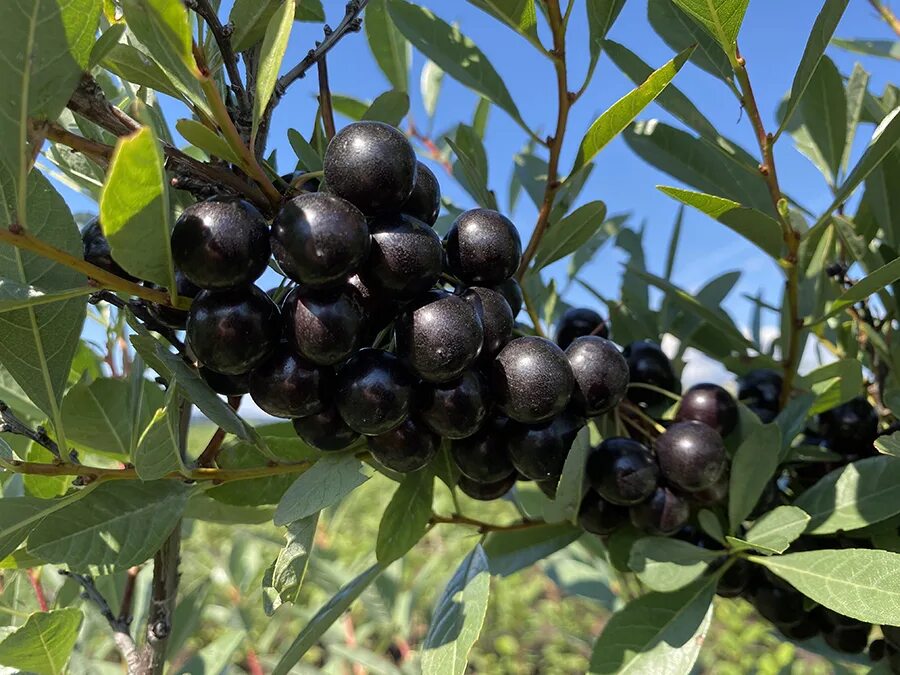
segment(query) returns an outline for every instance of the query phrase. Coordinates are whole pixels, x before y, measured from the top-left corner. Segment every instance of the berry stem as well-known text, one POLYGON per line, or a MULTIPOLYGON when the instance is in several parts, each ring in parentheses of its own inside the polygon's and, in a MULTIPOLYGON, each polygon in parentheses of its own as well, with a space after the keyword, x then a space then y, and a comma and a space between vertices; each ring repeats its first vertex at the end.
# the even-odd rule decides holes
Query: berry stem
POLYGON ((186 5, 204 19, 213 35, 220 52, 232 89, 236 95, 241 115, 250 115, 249 99, 238 68, 237 59, 232 47, 230 39, 230 31, 223 26, 216 11, 208 0, 187 0, 186 5))
POLYGON ((900 38, 900 20, 892 11, 889 7, 885 5, 879 0, 869 0, 869 2, 896 34, 900 38))
POLYGON ((523 286, 522 291, 523 302, 527 312, 532 322, 536 334, 541 337, 546 337, 546 334, 542 327, 539 315, 528 292, 527 292, 523 286))
POLYGON ((637 382, 630 382, 627 388, 634 388, 643 389, 655 392, 665 396, 677 402, 682 401, 682 396, 669 391, 657 386, 645 383, 637 382))

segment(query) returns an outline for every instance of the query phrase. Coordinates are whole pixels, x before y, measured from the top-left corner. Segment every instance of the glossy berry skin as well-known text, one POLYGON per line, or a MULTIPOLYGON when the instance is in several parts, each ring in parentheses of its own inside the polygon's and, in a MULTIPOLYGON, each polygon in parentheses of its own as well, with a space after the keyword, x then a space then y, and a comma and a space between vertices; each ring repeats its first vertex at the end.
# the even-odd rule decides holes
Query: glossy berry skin
POLYGON ((417 163, 415 153, 407 137, 397 129, 381 122, 363 121, 350 124, 339 131, 330 142, 326 150, 323 164, 325 181, 328 190, 353 204, 368 216, 389 211, 399 211, 412 194, 416 178, 417 163))
POLYGON ((573 372, 575 383, 572 400, 573 408, 580 414, 590 418, 607 412, 619 404, 626 394, 629 381, 629 367, 624 357, 614 343, 599 336, 586 336, 575 338, 567 348, 565 353, 573 372))
POLYGON ((778 630, 787 637, 793 640, 800 641, 811 639, 820 633, 820 628, 816 619, 815 614, 807 614, 799 623, 792 625, 777 625, 778 630))
POLYGON ((325 395, 332 388, 332 373, 305 360, 289 347, 282 345, 272 356, 253 370, 250 376, 250 394, 254 402, 265 412, 276 417, 292 418, 308 416, 321 411, 326 407, 325 395))
POLYGON ((776 417, 779 410, 779 403, 782 387, 782 378, 780 374, 770 369, 758 369, 750 371, 738 379, 738 387, 739 391, 738 398, 755 412, 764 423, 771 422, 776 417))
POLYGON ((483 287, 472 287, 465 292, 463 296, 477 311, 483 326, 484 338, 481 354, 482 361, 492 359, 508 343, 512 336, 514 320, 511 308, 502 294, 494 290, 483 287))
POLYGON ((401 473, 417 471, 428 465, 440 450, 440 438, 421 424, 410 418, 406 420, 396 428, 383 434, 367 438, 367 445, 374 458, 388 469, 401 473))
POLYGON ((675 418, 676 421, 694 421, 701 422, 715 429, 720 435, 725 436, 734 430, 738 422, 738 410, 736 402, 729 392, 719 385, 706 383, 693 386, 684 393, 675 418))
POLYGON ((524 298, 521 287, 515 278, 513 277, 493 286, 492 288, 503 295, 510 307, 514 318, 521 312, 524 304, 524 298))
POLYGON ((193 302, 189 314, 186 331, 187 341, 198 360, 212 370, 228 375, 245 373, 265 361, 278 345, 281 335, 281 319, 277 306, 262 290, 255 286, 243 289, 201 292, 193 302))
POLYGON ((574 385, 574 375, 565 354, 557 345, 543 338, 530 336, 514 339, 503 348, 493 363, 491 374, 491 386, 498 406, 510 419, 527 424, 537 424, 548 420, 563 410, 569 402, 574 385))
MULTIPOLYGON (((314 193, 318 191, 321 183, 317 176, 301 181, 298 187, 294 188, 294 191, 306 193, 314 193)), ((308 172, 301 170, 297 170, 290 173, 280 175, 281 180, 293 186, 294 182, 306 175, 308 172)))
POLYGON ((843 454, 867 454, 868 448, 878 435, 878 415, 874 409, 864 397, 857 397, 848 402, 824 412, 819 415, 819 432, 826 440, 830 449, 843 454))
POLYGON ((271 238, 272 251, 283 272, 293 280, 309 288, 319 288, 340 284, 361 265, 368 255, 370 243, 368 226, 362 213, 350 203, 333 195, 322 193, 306 193, 289 200, 280 210, 272 225, 271 238))
POLYGON ((772 584, 764 580, 757 588, 753 589, 752 601, 757 610, 761 615, 772 623, 781 626, 790 626, 799 624, 805 619, 806 615, 804 608, 804 596, 794 589, 772 584))
POLYGON ((589 452, 585 472, 590 485, 606 500, 619 505, 628 506, 640 503, 651 496, 656 489, 659 476, 659 469, 649 449, 636 441, 620 437, 611 437, 589 452))
MULTIPOLYGON (((159 323, 174 330, 185 330, 188 314, 187 310, 182 310, 150 302, 145 304, 148 313, 159 323)), ((175 270, 176 293, 181 297, 194 298, 199 294, 201 289, 191 282, 180 270, 175 270)), ((148 288, 160 289, 161 287, 150 282, 144 282, 148 288)))
POLYGON ((486 379, 476 370, 468 370, 455 380, 439 384, 423 382, 415 388, 414 401, 419 419, 429 428, 443 438, 454 439, 466 438, 477 432, 488 415, 490 408, 489 390, 486 379))
POLYGON ((348 285, 339 288, 318 292, 309 292, 298 286, 287 295, 283 304, 286 332, 290 341, 299 354, 317 365, 334 365, 347 358, 357 346, 359 337, 364 326, 365 316, 358 290, 348 285))
POLYGON ((588 308, 569 308, 559 319, 556 326, 556 342, 564 350, 578 337, 595 335, 604 338, 609 338, 609 330, 607 324, 599 313, 588 308))
POLYGON ((863 627, 841 628, 823 632, 823 637, 826 643, 832 648, 840 652, 850 654, 858 654, 864 651, 868 644, 870 630, 870 626, 867 625, 863 627))
POLYGON ((342 417, 350 428, 364 435, 375 436, 395 429, 407 418, 410 408, 413 380, 409 372, 400 359, 393 354, 379 349, 366 348, 358 351, 338 370, 335 392, 335 400, 342 417))
POLYGON ((261 213, 247 201, 231 198, 214 198, 188 206, 178 219, 172 232, 171 243, 175 265, 196 285, 204 289, 222 289, 250 285, 265 271, 271 254, 268 226, 261 213))
POLYGON ((373 289, 401 299, 408 299, 431 288, 439 278, 443 267, 443 252, 440 239, 431 227, 407 215, 393 214, 371 219, 369 225, 372 239, 369 259, 362 274, 365 280, 373 289))
POLYGON ((684 490, 692 492, 706 489, 713 485, 721 476, 727 464, 727 457, 721 437, 712 427, 696 421, 674 423, 654 441, 654 448, 662 474, 671 483, 684 490))
POLYGON ((413 189, 411 194, 401 208, 402 212, 432 226, 436 223, 439 214, 441 205, 441 194, 439 182, 433 172, 422 162, 417 162, 416 175, 413 189))
POLYGON ((738 597, 747 590, 753 577, 752 563, 742 559, 738 559, 719 579, 716 589, 716 593, 721 597, 730 598, 738 597))
MULTIPOLYGON (((670 361, 657 343, 649 341, 637 341, 626 346, 622 352, 628 364, 630 373, 630 382, 648 384, 672 392, 680 389, 680 385, 676 377, 670 361)), ((648 405, 654 405, 662 403, 668 400, 666 396, 654 391, 637 387, 629 388, 627 396, 633 403, 648 405)))
POLYGON ((489 422, 477 433, 469 437, 452 441, 450 447, 450 453, 462 474, 473 480, 484 483, 489 483, 501 480, 516 472, 508 454, 505 427, 508 421, 498 417, 489 422))
POLYGON ((717 481, 705 489, 688 493, 691 501, 702 506, 713 506, 723 503, 727 498, 729 493, 730 481, 729 471, 725 470, 717 481))
POLYGON ((595 490, 589 489, 581 501, 578 516, 578 524, 585 530, 594 534, 603 535, 609 535, 627 523, 629 519, 629 509, 604 500, 595 490))
POLYGON ((515 484, 516 480, 516 475, 514 471, 508 476, 496 481, 487 483, 472 480, 464 475, 460 477, 457 485, 464 494, 473 499, 481 501, 492 501, 500 498, 509 492, 515 484))
POLYGON ((510 220, 498 212, 479 208, 464 212, 453 222, 444 239, 449 268, 454 275, 468 285, 481 285, 488 286, 501 283, 515 273, 520 263, 522 252, 521 242, 517 229, 510 220))
POLYGON ((688 522, 690 515, 690 508, 687 501, 673 492, 668 487, 657 487, 649 499, 642 503, 632 506, 630 510, 631 522, 639 529, 652 535, 669 536, 675 534, 688 522))
POLYGON ((405 360, 418 376, 430 382, 446 382, 460 376, 475 360, 481 351, 484 333, 481 321, 475 306, 461 297, 439 290, 433 290, 422 295, 397 318, 394 328, 398 355, 405 360))
POLYGON ((304 441, 313 447, 323 451, 337 451, 346 449, 361 436, 346 424, 335 406, 330 406, 319 412, 302 418, 294 419, 292 424, 297 435, 304 441))
POLYGON ((527 478, 538 480, 557 478, 561 476, 565 462, 576 436, 584 425, 585 420, 565 410, 550 421, 537 425, 525 425, 513 422, 507 426, 509 456, 516 469, 527 478))
POLYGON ((81 234, 84 260, 110 273, 128 280, 135 281, 134 277, 126 272, 112 257, 110 243, 104 235, 98 218, 94 218, 86 225, 81 234))
POLYGON ((236 375, 228 375, 214 371, 202 365, 199 368, 199 375, 210 388, 217 393, 226 396, 240 396, 249 393, 249 372, 236 375))

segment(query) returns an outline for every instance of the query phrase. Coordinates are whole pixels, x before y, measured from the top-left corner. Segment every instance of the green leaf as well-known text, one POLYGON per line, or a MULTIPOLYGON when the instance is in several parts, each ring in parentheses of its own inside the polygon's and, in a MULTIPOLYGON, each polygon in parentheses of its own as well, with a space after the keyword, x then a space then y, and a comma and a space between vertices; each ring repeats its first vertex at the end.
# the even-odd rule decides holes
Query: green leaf
POLYGON ((728 56, 732 59, 735 49, 735 45, 739 31, 749 0, 673 0, 682 10, 706 29, 708 33, 714 37, 728 56))
POLYGON ((585 244, 578 249, 570 259, 567 271, 567 276, 574 279, 584 266, 592 260, 599 250, 610 238, 618 236, 623 226, 628 220, 629 214, 619 214, 610 217, 603 223, 599 231, 594 234, 585 244))
POLYGON ((582 530, 568 523, 537 525, 526 529, 491 533, 485 541, 484 552, 487 556, 491 574, 503 577, 509 576, 564 548, 581 536, 582 530))
MULTIPOLYGON (((232 45, 235 52, 241 52, 247 50, 263 39, 270 20, 281 4, 281 0, 235 0, 229 15, 229 23, 234 26, 231 38, 232 45)), ((305 0, 301 0, 301 7, 305 0)))
POLYGON ((406 475, 399 484, 391 500, 383 513, 379 526, 376 544, 376 555, 379 562, 385 565, 405 555, 426 533, 432 512, 434 477, 428 469, 406 475))
POLYGON ((422 671, 433 675, 462 675, 466 670, 468 655, 481 630, 487 610, 490 588, 490 575, 488 569, 488 559, 479 543, 464 559, 448 583, 437 602, 422 647, 422 671))
POLYGON ((92 68, 100 63, 107 54, 118 44, 120 39, 127 29, 124 23, 118 23, 112 25, 102 33, 91 49, 88 66, 92 68))
POLYGON ((697 47, 689 59, 697 66, 727 83, 736 91, 733 82, 734 74, 729 59, 717 43, 709 34, 687 15, 671 0, 648 0, 648 19, 654 30, 672 50, 679 52, 696 43, 697 47))
POLYGON ((318 522, 318 514, 306 518, 296 521, 288 525, 285 532, 286 543, 271 566, 266 572, 263 579, 263 597, 264 609, 267 616, 271 616, 284 603, 296 603, 306 574, 313 548, 318 522))
POLYGON ((254 99, 251 138, 255 138, 261 120, 264 114, 275 87, 282 61, 286 51, 294 18, 295 0, 285 0, 272 15, 268 23, 259 56, 259 65, 256 80, 256 95, 254 99))
POLYGON ((544 509, 544 517, 547 522, 576 522, 579 508, 584 494, 586 460, 591 447, 591 431, 590 426, 586 426, 578 432, 564 463, 563 471, 558 483, 555 498, 544 509))
POLYGON ((881 453, 886 455, 890 455, 896 458, 900 458, 900 432, 893 432, 895 433, 885 436, 879 437, 874 444, 876 449, 881 453))
POLYGON ((409 111, 409 98, 407 93, 400 91, 388 91, 378 96, 366 110, 361 117, 362 120, 380 121, 397 127, 409 111))
POLYGON ((0 499, 0 559, 3 559, 15 551, 41 519, 62 500, 47 500, 30 497, 13 497, 0 499))
POLYGON ((308 517, 338 502, 371 477, 373 471, 369 466, 364 464, 351 453, 326 454, 308 470, 299 476, 284 495, 277 508, 274 520, 276 525, 286 525, 294 521, 308 517))
POLYGON ((717 575, 709 575, 699 579, 692 584, 674 593, 651 592, 631 602, 611 617, 594 645, 589 672, 601 674, 652 673, 656 675, 680 675, 691 672, 712 618, 712 600, 716 589, 717 575))
POLYGON ((409 44, 391 20, 388 11, 387 0, 371 0, 367 6, 365 16, 364 26, 369 47, 378 65, 387 78, 394 90, 406 93, 408 89, 408 75, 410 67, 411 57, 409 44))
POLYGON ((632 545, 627 566, 635 572, 640 580, 652 590, 665 593, 675 591, 695 581, 708 570, 708 563, 721 557, 724 552, 704 549, 684 541, 662 537, 643 537, 632 545))
POLYGON ((113 257, 127 271, 139 278, 152 281, 174 291, 175 287, 174 266, 170 245, 170 209, 163 154, 150 126, 145 126, 136 132, 119 140, 114 151, 100 200, 100 220, 104 234, 109 241, 113 257))
POLYGON ((530 133, 502 79, 479 48, 457 28, 446 23, 428 9, 399 0, 389 0, 389 11, 397 28, 415 47, 453 78, 503 109, 521 126, 530 133))
POLYGON ((848 79, 846 87, 847 109, 847 128, 844 147, 844 152, 841 164, 842 170, 846 172, 849 167, 849 162, 853 144, 862 114, 865 97, 868 91, 869 73, 864 70, 860 64, 856 63, 848 79))
POLYGON ((832 38, 831 44, 856 53, 900 60, 900 41, 884 40, 869 40, 832 38))
POLYGON ((667 195, 706 214, 725 225, 757 246, 764 252, 776 259, 780 257, 783 244, 781 228, 778 222, 768 215, 754 209, 742 206, 738 203, 726 198, 686 190, 674 187, 658 186, 658 189, 667 195))
POLYGON ((469 125, 460 124, 457 128, 455 139, 446 136, 446 141, 456 155, 458 160, 454 163, 454 174, 466 190, 476 201, 481 207, 496 209, 496 200, 487 187, 488 174, 487 157, 481 140, 469 125))
MULTIPOLYGON (((296 474, 284 474, 254 479, 226 483, 208 490, 207 494, 217 501, 237 506, 276 505, 296 479, 296 474)), ((259 449, 247 441, 229 441, 223 447, 217 459, 217 463, 221 468, 234 469, 260 467, 259 449)), ((266 436, 264 440, 276 457, 283 461, 295 462, 315 460, 322 456, 319 451, 306 444, 299 438, 281 438, 266 436)))
POLYGON ((46 292, 33 286, 22 285, 10 280, 0 279, 0 313, 7 312, 84 297, 96 292, 96 287, 84 286, 70 289, 46 292))
POLYGON ((47 516, 37 525, 28 538, 28 552, 50 563, 67 564, 71 570, 105 574, 124 569, 146 561, 160 548, 176 524, 185 507, 191 491, 188 487, 175 481, 162 481, 147 483, 132 481, 114 481, 101 484, 87 497, 47 516))
POLYGON ((197 673, 226 673, 233 660, 234 655, 246 637, 246 630, 229 629, 194 653, 177 671, 172 671, 180 675, 193 675, 197 673))
MULTIPOLYGON (((62 446, 66 445, 60 410, 61 401, 85 317, 85 300, 79 298, 3 313, 0 317, 0 361, 31 401, 53 421, 58 440, 62 446)), ((38 171, 34 170, 28 176, 26 202, 30 215, 28 228, 30 235, 80 258, 82 251, 79 232, 63 199, 38 171)), ((7 245, 0 245, 0 278, 13 280, 23 286, 35 285, 44 292, 72 289, 85 283, 84 277, 64 266, 30 252, 7 245)), ((11 183, 2 181, 0 190, 7 200, 0 202, 0 226, 7 227, 15 221, 11 183)), ((23 204, 20 217, 26 212, 23 204)))
POLYGON ((808 135, 808 142, 815 148, 814 156, 820 158, 827 172, 826 177, 830 184, 836 184, 839 168, 844 155, 847 126, 847 102, 842 77, 834 63, 824 55, 819 62, 800 100, 800 108, 803 120, 803 127, 808 135))
POLYGON ((795 505, 810 515, 811 519, 807 530, 813 534, 829 534, 834 532, 854 530, 886 519, 900 513, 900 459, 885 455, 860 460, 846 465, 828 474, 795 501, 795 505))
POLYGON ((550 227, 541 241, 535 256, 535 270, 539 270, 579 249, 603 226, 606 213, 606 205, 601 201, 592 201, 580 207, 550 227))
POLYGON ((863 387, 862 369, 859 360, 848 358, 839 360, 816 369, 805 376, 802 381, 806 387, 810 388, 818 396, 809 411, 810 415, 817 414, 845 403, 858 396, 863 387))
POLYGON ((295 21, 304 22, 324 22, 326 17, 324 11, 321 0, 301 0, 296 9, 295 16, 295 21))
POLYGON ((322 171, 322 159, 309 143, 305 140, 301 134, 294 129, 288 129, 288 140, 304 169, 308 171, 322 171))
POLYGON ((112 455, 125 460, 130 455, 134 421, 130 414, 129 382, 119 379, 100 378, 89 383, 79 383, 66 394, 63 404, 62 417, 69 439, 79 449, 112 455))
POLYGON ((375 579, 384 569, 381 565, 375 564, 345 585, 326 604, 322 606, 311 620, 298 635, 272 671, 272 675, 287 675, 304 654, 319 641, 321 637, 375 579))
POLYGON ((738 448, 732 462, 731 476, 729 490, 729 521, 732 532, 736 531, 739 525, 753 510, 767 484, 771 481, 779 460, 781 445, 781 435, 779 427, 775 424, 765 424, 754 429, 749 436, 745 438, 738 448))
POLYGON ((757 520, 743 538, 751 545, 760 546, 777 553, 783 553, 805 530, 810 520, 810 516, 801 509, 794 506, 779 506, 757 520))
POLYGON ((784 131, 816 72, 825 50, 850 0, 825 0, 824 4, 817 17, 808 39, 799 65, 794 77, 785 113, 776 134, 776 138, 784 131))
POLYGON ((900 554, 878 550, 856 549, 810 551, 771 557, 752 557, 751 559, 787 581, 799 591, 816 602, 843 615, 868 623, 894 625, 900 625, 900 554))
POLYGON ((610 106, 590 127, 581 142, 570 176, 592 161, 602 148, 626 128, 644 108, 662 92, 688 59, 693 50, 692 47, 681 52, 671 60, 651 74, 643 83, 610 106))
POLYGON ((179 428, 181 399, 178 395, 178 390, 173 381, 169 388, 164 406, 158 409, 140 437, 134 453, 133 461, 137 474, 142 481, 151 481, 163 478, 168 474, 174 472, 187 472, 181 453, 180 432, 179 428))
POLYGON ((372 103, 349 96, 338 94, 332 94, 332 103, 334 111, 352 120, 356 121, 360 120, 372 103))
POLYGON ((23 625, 5 637, 0 644, 0 664, 23 671, 36 673, 40 675, 58 675, 63 673, 78 637, 83 618, 82 610, 75 608, 66 608, 57 610, 32 614, 23 625))
POLYGON ((900 279, 900 258, 896 258, 859 280, 832 303, 828 311, 822 316, 816 319, 813 323, 818 323, 836 314, 845 308, 865 299, 881 290, 887 286, 900 279))
POLYGON ((158 92, 167 94, 178 99, 184 98, 182 93, 165 72, 148 56, 133 46, 123 43, 117 43, 104 57, 101 62, 102 66, 116 75, 129 82, 152 89, 158 92))
POLYGON ((538 37, 537 28, 537 18, 534 0, 469 0, 470 3, 491 15, 514 30, 527 40, 541 52, 546 53, 538 37))
POLYGON ((188 142, 212 156, 217 157, 233 164, 241 165, 242 161, 230 146, 225 139, 197 120, 187 119, 181 119, 176 122, 176 129, 188 142))
POLYGON ((439 66, 429 59, 426 62, 422 69, 420 77, 420 89, 424 108, 429 118, 433 118, 435 113, 443 79, 444 72, 439 66))
POLYGON ((714 512, 708 509, 701 509, 697 515, 698 522, 703 531, 714 539, 725 545, 725 537, 720 520, 714 512))
MULTIPOLYGON (((604 44, 604 39, 624 6, 626 0, 590 0, 585 3, 589 33, 589 50, 590 56, 587 73, 585 79, 586 84, 591 81, 604 44)), ((643 77, 641 81, 647 78, 643 77)))

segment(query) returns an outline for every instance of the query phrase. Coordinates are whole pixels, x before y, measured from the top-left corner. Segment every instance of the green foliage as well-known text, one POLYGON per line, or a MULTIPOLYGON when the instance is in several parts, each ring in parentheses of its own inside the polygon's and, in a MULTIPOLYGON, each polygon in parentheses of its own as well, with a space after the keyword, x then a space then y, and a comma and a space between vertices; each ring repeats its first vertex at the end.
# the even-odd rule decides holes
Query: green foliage
POLYGON ((83 618, 82 612, 74 607, 49 612, 32 614, 24 625, 0 641, 0 664, 41 675, 58 675, 64 672, 65 666, 79 633, 83 618))

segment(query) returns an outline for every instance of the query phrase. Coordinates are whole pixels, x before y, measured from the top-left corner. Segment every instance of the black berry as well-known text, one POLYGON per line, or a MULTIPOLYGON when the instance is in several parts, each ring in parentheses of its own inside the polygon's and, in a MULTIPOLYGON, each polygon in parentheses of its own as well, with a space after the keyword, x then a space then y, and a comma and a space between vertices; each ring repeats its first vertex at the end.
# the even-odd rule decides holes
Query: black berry
POLYGON ((507 428, 509 456, 516 469, 526 477, 536 480, 558 478, 562 473, 566 459, 576 436, 584 424, 584 420, 570 412, 564 412, 549 421, 538 425, 527 425, 511 422, 507 428))
POLYGON ((548 420, 563 410, 569 402, 574 385, 574 375, 565 354, 557 345, 543 338, 530 336, 514 339, 503 348, 492 365, 491 385, 498 405, 508 417, 525 424, 535 424, 548 420))
POLYGON ((134 277, 126 272, 112 257, 110 244, 103 233, 99 218, 93 218, 81 232, 84 260, 104 270, 122 278, 134 281, 134 277))
MULTIPOLYGON (((650 341, 637 341, 626 346, 623 353, 629 367, 631 382, 651 385, 673 393, 681 389, 669 359, 663 352, 658 344, 650 341)), ((637 404, 653 405, 665 402, 669 399, 663 394, 649 389, 638 387, 631 387, 628 392, 628 398, 637 404)))
POLYGON ((779 412, 782 385, 782 376, 771 369, 758 369, 750 371, 738 379, 739 399, 749 407, 765 423, 772 422, 779 412))
POLYGON ((654 535, 669 536, 679 531, 688 521, 690 514, 690 507, 686 500, 665 487, 657 487, 649 499, 645 502, 632 506, 630 513, 632 522, 637 528, 654 535))
POLYGON ((608 326, 600 314, 588 308, 569 308, 559 319, 556 326, 556 342, 562 349, 566 349, 576 338, 591 335, 608 338, 609 334, 608 326))
POLYGON ((652 495, 656 488, 659 475, 659 469, 649 449, 636 441, 627 438, 613 437, 604 441, 597 447, 592 449, 588 457, 585 470, 587 478, 592 487, 607 501, 626 506, 640 503, 652 495))
POLYGON ((589 489, 581 501, 578 516, 578 523, 585 530, 592 533, 602 535, 609 535, 629 521, 629 509, 604 500, 594 489, 589 489))
POLYGON ((465 476, 460 476, 457 485, 464 494, 473 499, 481 501, 492 501, 503 497, 515 485, 516 479, 516 475, 514 471, 508 476, 496 481, 487 483, 483 482, 475 481, 465 476))
POLYGON ((752 601, 757 610, 761 615, 772 623, 781 626, 788 626, 800 624, 806 617, 804 606, 804 596, 794 589, 763 581, 753 590, 752 601))
POLYGON ((367 439, 368 448, 376 460, 388 469, 401 473, 408 473, 424 468, 435 456, 440 448, 440 438, 424 426, 412 419, 407 419, 396 428, 382 434, 371 436, 367 439))
POLYGON ((309 445, 323 451, 335 451, 342 450, 348 447, 359 438, 359 434, 346 424, 335 406, 330 406, 315 414, 293 420, 293 427, 298 436, 309 445))
POLYGON ((843 454, 866 454, 869 447, 878 435, 878 415, 874 409, 864 397, 857 397, 848 402, 824 412, 819 415, 819 432, 827 442, 830 449, 843 454))
POLYGON ((508 421, 499 417, 488 422, 478 433, 463 439, 453 440, 451 444, 451 455, 462 474, 473 480, 485 483, 489 483, 501 480, 516 472, 508 454, 505 427, 508 421))
POLYGON ((364 324, 365 317, 358 291, 349 284, 339 288, 316 292, 308 292, 300 286, 291 291, 285 299, 283 306, 286 325, 286 332, 293 345, 302 356, 319 365, 334 365, 348 357, 356 347, 364 324))
POLYGON ((430 289, 439 278, 443 267, 443 252, 440 239, 431 227, 409 216, 397 214, 392 214, 378 217, 370 221, 371 247, 369 259, 362 276, 371 287, 397 297, 407 299, 430 289))
POLYGON ((416 175, 412 193, 402 207, 401 211, 429 225, 434 225, 439 215, 441 203, 441 194, 439 182, 433 172, 422 162, 417 162, 416 175))
POLYGON ((500 292, 484 287, 472 287, 466 291, 463 297, 473 305, 477 310, 483 326, 484 338, 481 354, 483 361, 492 358, 511 340, 514 323, 513 315, 509 304, 500 292))
POLYGON ((250 376, 250 394, 254 402, 264 411, 272 416, 289 418, 309 416, 325 409, 324 395, 332 386, 330 370, 325 370, 303 359, 294 350, 283 345, 268 359, 254 369, 250 376))
POLYGON ((731 598, 738 597, 748 589, 750 583, 753 578, 753 572, 752 563, 738 558, 731 567, 725 571, 719 579, 717 585, 716 592, 720 597, 731 598))
POLYGON ((524 298, 521 287, 516 279, 512 277, 492 287, 495 290, 502 294, 507 301, 511 309, 514 319, 521 311, 524 304, 524 298))
POLYGON ((725 450, 721 437, 715 429, 701 422, 689 421, 675 423, 655 440, 654 447, 662 474, 669 481, 683 490, 692 492, 709 488, 721 477, 727 462, 725 450))
POLYGON ((421 383, 415 390, 414 402, 420 419, 431 429, 444 438, 453 439, 465 438, 475 433, 487 416, 490 408, 489 392, 486 380, 478 371, 468 370, 457 379, 444 383, 421 383))
POLYGON ((574 374, 573 406, 580 414, 591 417, 607 412, 616 406, 625 397, 629 380, 629 367, 624 357, 613 343, 601 337, 593 336, 577 337, 568 347, 565 353, 574 374))
POLYGON ((488 285, 498 284, 512 276, 516 271, 521 259, 521 240, 513 223, 503 215, 493 210, 479 208, 464 212, 456 219, 445 237, 445 245, 450 271, 465 283, 471 285, 488 285))
POLYGON ((337 372, 336 397, 337 407, 348 426, 359 433, 370 436, 383 434, 399 426, 407 417, 409 413, 413 381, 411 375, 397 356, 383 350, 367 348, 358 351, 337 372))
MULTIPOLYGON (((149 314, 159 323, 174 330, 185 330, 188 314, 187 310, 182 310, 150 302, 145 305, 149 314)), ((191 282, 179 269, 175 273, 177 295, 188 298, 194 298, 199 294, 201 289, 191 282)), ((161 287, 150 282, 145 282, 146 287, 161 290, 161 287)))
POLYGON ((214 392, 226 396, 240 396, 249 393, 249 372, 235 375, 228 375, 214 371, 202 365, 199 368, 199 375, 214 392))
POLYGON ((687 421, 691 420, 701 422, 713 428, 723 436, 728 435, 736 427, 738 420, 738 410, 736 400, 722 387, 716 384, 704 383, 693 386, 684 393, 675 417, 676 421, 687 421))

